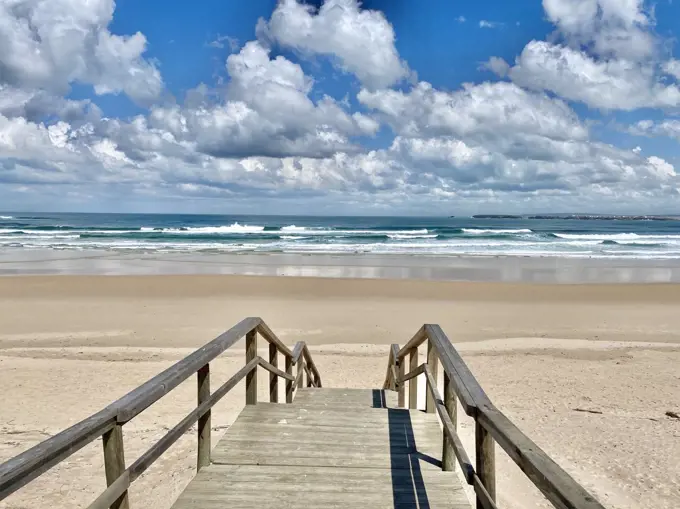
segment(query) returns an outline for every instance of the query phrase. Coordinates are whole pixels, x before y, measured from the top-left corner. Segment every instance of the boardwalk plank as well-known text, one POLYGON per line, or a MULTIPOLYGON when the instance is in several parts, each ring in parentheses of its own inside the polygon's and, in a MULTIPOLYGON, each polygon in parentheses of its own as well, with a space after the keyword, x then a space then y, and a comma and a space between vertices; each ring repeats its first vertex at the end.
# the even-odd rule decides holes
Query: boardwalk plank
POLYGON ((458 475, 441 470, 442 433, 436 416, 419 411, 388 408, 397 398, 381 391, 346 389, 304 389, 298 391, 292 404, 260 403, 246 407, 212 452, 213 464, 202 469, 175 503, 172 509, 286 509, 295 507, 337 509, 358 506, 380 509, 471 509, 458 475))

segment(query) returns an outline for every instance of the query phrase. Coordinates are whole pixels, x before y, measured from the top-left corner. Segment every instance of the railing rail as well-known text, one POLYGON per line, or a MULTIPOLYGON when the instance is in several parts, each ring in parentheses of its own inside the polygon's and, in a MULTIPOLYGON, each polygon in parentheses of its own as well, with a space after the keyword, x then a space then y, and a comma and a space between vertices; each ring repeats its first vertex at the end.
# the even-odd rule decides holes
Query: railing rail
POLYGON ((305 342, 298 342, 293 351, 284 345, 260 318, 251 317, 242 321, 213 340, 100 411, 0 465, 0 501, 101 436, 103 441, 107 489, 90 505, 88 509, 129 509, 127 491, 130 485, 185 433, 198 421, 197 471, 210 463, 210 418, 211 408, 242 380, 246 378, 246 404, 257 404, 257 368, 261 367, 270 373, 270 402, 278 402, 278 378, 286 379, 286 403, 292 402, 294 391, 303 385, 303 373, 307 373, 307 387, 321 387, 321 378, 305 342), (183 419, 131 465, 125 469, 123 437, 122 429, 125 424, 171 391, 195 373, 197 377, 197 406, 183 419), (214 392, 210 391, 210 362, 245 336, 246 338, 246 365, 214 392), (269 361, 257 355, 257 334, 269 343, 269 361), (278 354, 285 356, 285 372, 278 368, 278 354), (298 377, 293 375, 293 365, 298 365, 298 377))
POLYGON ((605 509, 601 504, 508 419, 500 410, 495 407, 441 328, 437 325, 425 324, 401 350, 396 344, 390 347, 387 372, 384 388, 398 391, 400 405, 405 399, 405 382, 409 383, 409 408, 417 408, 418 376, 424 375, 427 387, 426 412, 438 412, 443 425, 443 469, 453 470, 452 453, 457 460, 468 483, 474 487, 478 509, 496 509, 495 456, 495 443, 499 444, 548 500, 558 509, 605 509), (471 463, 457 433, 457 398, 466 414, 475 420, 475 467, 471 463), (437 388, 437 363, 441 363, 444 374, 444 399, 437 388), (424 342, 428 343, 427 362, 418 365, 418 349, 424 342), (404 374, 405 358, 410 360, 409 372, 404 374))

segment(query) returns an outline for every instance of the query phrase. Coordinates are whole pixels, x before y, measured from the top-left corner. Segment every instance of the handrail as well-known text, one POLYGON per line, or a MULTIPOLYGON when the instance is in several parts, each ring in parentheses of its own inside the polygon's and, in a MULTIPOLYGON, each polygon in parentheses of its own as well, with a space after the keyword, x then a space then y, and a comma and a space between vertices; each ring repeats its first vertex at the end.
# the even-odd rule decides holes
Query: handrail
POLYGON ((197 470, 210 463, 210 409, 239 382, 246 377, 246 404, 257 403, 257 368, 262 367, 270 373, 270 401, 278 402, 278 377, 286 380, 286 402, 292 402, 293 392, 302 386, 301 374, 307 372, 309 386, 321 387, 321 378, 305 343, 299 341, 293 352, 281 342, 261 318, 251 317, 243 320, 213 340, 103 409, 0 465, 0 501, 5 498, 97 438, 103 437, 107 488, 89 507, 93 509, 105 508, 128 509, 127 490, 131 483, 198 421, 198 449, 197 470), (125 467, 122 428, 121 427, 194 374, 198 375, 198 404, 192 411, 127 469, 125 467), (219 388, 211 394, 209 382, 209 363, 245 336, 246 338, 246 365, 219 388), (258 332, 269 344, 269 362, 257 355, 257 336, 258 332), (277 367, 277 354, 282 354, 286 360, 286 372, 277 367), (298 365, 298 377, 293 376, 292 365, 298 365))
MULTIPOLYGON (((442 420, 444 436, 443 463, 445 469, 452 469, 452 464, 448 459, 451 453, 455 455, 468 483, 474 487, 478 506, 485 509, 496 509, 494 442, 499 444, 548 500, 558 509, 605 509, 600 503, 506 417, 491 401, 439 325, 425 324, 395 355, 394 348, 390 347, 385 387, 399 390, 399 401, 404 401, 405 381, 410 383, 409 393, 417 395, 417 377, 424 374, 430 397, 427 398, 428 412, 436 410, 442 420), (465 412, 475 420, 476 468, 472 466, 457 434, 455 419, 456 396, 465 412), (442 365, 445 377, 445 396, 443 400, 437 388, 436 371, 437 360, 442 365), (428 358, 426 363, 417 366, 412 362, 417 359, 417 349, 428 340, 428 358), (411 360, 411 371, 398 377, 395 374, 408 355, 411 360)), ((416 408, 416 400, 412 397, 410 407, 416 408)))

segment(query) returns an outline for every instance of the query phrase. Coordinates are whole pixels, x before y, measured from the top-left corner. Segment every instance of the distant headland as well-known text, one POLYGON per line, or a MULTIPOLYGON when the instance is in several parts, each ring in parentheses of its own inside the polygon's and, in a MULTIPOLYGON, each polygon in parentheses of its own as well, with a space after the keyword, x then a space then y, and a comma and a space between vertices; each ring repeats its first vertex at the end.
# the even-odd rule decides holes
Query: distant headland
POLYGON ((640 221, 680 221, 680 216, 648 215, 616 215, 582 214, 553 214, 531 215, 488 214, 478 214, 471 217, 475 219, 525 219, 548 220, 617 220, 640 221))

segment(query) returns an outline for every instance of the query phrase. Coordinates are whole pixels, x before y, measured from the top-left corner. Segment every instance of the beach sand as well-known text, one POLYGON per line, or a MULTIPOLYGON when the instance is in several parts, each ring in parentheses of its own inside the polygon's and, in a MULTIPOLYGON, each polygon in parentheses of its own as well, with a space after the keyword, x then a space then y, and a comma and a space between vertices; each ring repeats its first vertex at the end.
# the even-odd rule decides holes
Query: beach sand
MULTIPOLYGON (((680 412, 680 285, 543 285, 390 280, 220 276, 81 276, 27 277, 0 277, 0 462, 7 459, 98 410, 247 316, 261 316, 287 345, 307 340, 326 387, 381 387, 390 343, 404 344, 424 322, 441 324, 495 404, 608 508, 680 508, 680 420, 664 415, 668 411, 680 412)), ((0 503, 0 508, 47 508, 86 507, 105 487, 101 441, 97 441, 0 503)), ((195 467, 195 436, 190 432, 133 484, 131 502, 134 508, 167 509, 191 477, 195 467)), ((195 405, 195 380, 191 379, 125 426, 126 458, 128 465, 172 427, 195 405)), ((546 507, 534 487, 497 447, 499 508, 546 507)), ((242 383, 213 410, 214 444, 244 405, 242 383)), ((214 388, 243 365, 244 349, 239 343, 212 365, 214 388)), ((472 453, 472 423, 466 416, 458 419, 467 450, 472 453)), ((261 398, 265 398, 266 386, 260 383, 261 398)))

